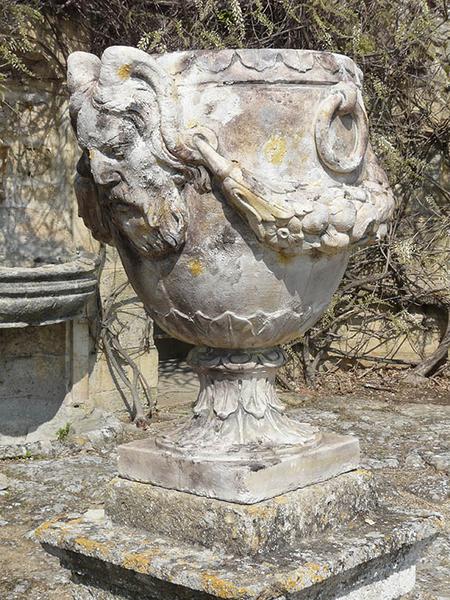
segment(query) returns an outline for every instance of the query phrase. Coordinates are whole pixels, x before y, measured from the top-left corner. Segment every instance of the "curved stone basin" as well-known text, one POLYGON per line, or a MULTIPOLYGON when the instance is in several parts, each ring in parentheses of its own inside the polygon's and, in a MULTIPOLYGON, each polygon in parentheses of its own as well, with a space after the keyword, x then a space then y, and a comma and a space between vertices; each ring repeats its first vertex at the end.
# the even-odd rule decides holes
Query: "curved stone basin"
POLYGON ((22 327, 36 325, 44 325, 56 323, 74 318, 81 313, 83 307, 91 295, 95 292, 98 280, 97 272, 99 264, 98 257, 87 253, 80 253, 60 264, 46 264, 34 267, 0 267, 0 328, 22 327))

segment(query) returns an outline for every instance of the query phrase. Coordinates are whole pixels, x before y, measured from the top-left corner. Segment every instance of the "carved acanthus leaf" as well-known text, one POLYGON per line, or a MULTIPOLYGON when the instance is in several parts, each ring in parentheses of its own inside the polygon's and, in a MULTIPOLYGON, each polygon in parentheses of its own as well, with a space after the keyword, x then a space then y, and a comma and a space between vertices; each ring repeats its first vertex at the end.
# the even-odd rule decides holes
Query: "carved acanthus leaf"
POLYGON ((217 339, 221 339, 223 344, 229 348, 252 347, 257 343, 264 345, 274 343, 284 343, 292 338, 292 332, 301 331, 303 326, 314 313, 313 307, 307 307, 304 311, 300 307, 296 310, 288 309, 272 312, 258 311, 251 315, 238 315, 231 311, 226 311, 218 316, 212 317, 197 311, 193 314, 187 314, 174 308, 164 314, 151 310, 151 314, 158 324, 166 331, 179 338, 202 345, 214 346, 217 339), (195 330, 196 339, 191 338, 195 330))
POLYGON ((274 446, 287 448, 297 445, 308 445, 316 443, 319 438, 316 427, 295 421, 284 414, 284 408, 277 396, 275 385, 275 375, 277 370, 286 360, 284 352, 277 346, 269 349, 233 351, 209 348, 194 348, 187 359, 200 378, 200 392, 194 408, 194 419, 187 425, 182 426, 178 431, 172 432, 170 441, 163 439, 157 440, 160 445, 173 445, 179 448, 194 448, 198 451, 214 448, 233 452, 233 448, 242 447, 250 449, 256 447, 260 450, 269 449, 274 446))

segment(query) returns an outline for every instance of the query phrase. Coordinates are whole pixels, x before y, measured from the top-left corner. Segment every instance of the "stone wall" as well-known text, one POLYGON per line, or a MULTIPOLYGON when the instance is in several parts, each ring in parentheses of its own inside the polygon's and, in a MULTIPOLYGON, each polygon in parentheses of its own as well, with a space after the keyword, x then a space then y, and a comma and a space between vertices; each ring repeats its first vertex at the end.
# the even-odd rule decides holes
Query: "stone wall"
MULTIPOLYGON (((34 266, 65 261, 79 249, 99 254, 102 250, 78 217, 73 182, 79 151, 71 127, 63 72, 52 71, 40 54, 30 57, 36 77, 11 78, 0 103, 0 267, 34 266)), ((100 270, 99 292, 77 319, 50 326, 0 329, 0 445, 22 444, 44 439, 56 439, 59 429, 69 423, 75 430, 82 421, 96 414, 101 427, 102 414, 113 414, 124 420, 129 419, 129 393, 116 374, 112 374, 99 338, 102 305, 114 289, 125 281, 126 277, 114 249, 107 249, 103 266, 100 270)), ((117 300, 116 307, 120 313, 120 343, 141 369, 155 394, 157 378, 157 356, 148 319, 132 289, 128 287, 117 300)), ((76 27, 69 22, 65 26, 65 41, 71 49, 83 49, 85 42, 76 27)), ((48 34, 44 31, 34 33, 43 38, 48 34)), ((63 61, 61 53, 54 47, 55 54, 63 61)), ((126 373, 130 374, 130 369, 123 365, 126 373)))
POLYGON ((67 393, 66 382, 65 324, 60 323, 51 326, 0 330, 0 443, 13 443, 18 439, 27 438, 31 441, 35 439, 36 430, 40 429, 47 435, 56 434, 56 430, 64 424, 64 419, 57 417, 67 393))
POLYGON ((75 249, 72 239, 72 215, 74 196, 72 189, 73 167, 77 154, 67 114, 67 100, 57 86, 44 86, 43 82, 33 81, 21 89, 16 83, 7 90, 1 109, 0 122, 0 143, 2 147, 0 221, 0 259, 2 264, 10 266, 30 265, 59 260, 75 249))
MULTIPOLYGON (((118 340, 130 357, 137 365, 149 384, 153 398, 156 398, 157 386, 158 354, 153 341, 153 326, 151 320, 147 317, 142 305, 129 284, 114 303, 113 311, 115 316, 113 327, 118 336, 118 340)), ((118 414, 123 413, 130 400, 130 394, 125 385, 111 367, 110 362, 104 351, 99 351, 92 354, 90 365, 91 369, 89 383, 95 396, 95 405, 106 410, 112 410, 118 414)), ((121 264, 120 258, 114 248, 108 248, 100 280, 100 295, 104 306, 109 294, 121 286, 127 279, 121 264)), ((98 317, 94 320, 96 332, 91 331, 91 337, 98 336, 98 317)), ((133 379, 130 367, 122 364, 129 378, 133 379)), ((141 393, 141 400, 145 406, 146 401, 145 397, 141 393)))
MULTIPOLYGON (((332 348, 349 355, 365 356, 373 358, 387 358, 394 361, 390 366, 395 366, 395 361, 404 368, 404 363, 418 363, 435 351, 439 344, 445 330, 445 324, 435 310, 411 310, 405 315, 397 316, 393 313, 391 314, 392 320, 387 328, 385 318, 383 321, 371 319, 371 315, 362 314, 341 326, 338 332, 339 338, 332 344, 332 348)), ((372 366, 373 361, 363 359, 358 361, 361 365, 372 366)))

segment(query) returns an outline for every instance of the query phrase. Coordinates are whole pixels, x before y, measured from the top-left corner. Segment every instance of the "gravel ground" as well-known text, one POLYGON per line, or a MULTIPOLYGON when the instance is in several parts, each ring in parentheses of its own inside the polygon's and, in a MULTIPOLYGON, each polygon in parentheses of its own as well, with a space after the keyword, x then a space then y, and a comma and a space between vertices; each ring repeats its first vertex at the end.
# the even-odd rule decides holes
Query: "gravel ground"
MULTIPOLYGON (((72 586, 65 570, 59 567, 58 561, 44 552, 31 536, 31 532, 42 522, 60 513, 78 513, 101 506, 104 485, 114 475, 116 456, 114 439, 110 441, 100 450, 82 448, 72 454, 49 459, 0 460, 0 600, 57 600, 70 599, 72 586)), ((450 398, 441 397, 438 403, 421 403, 416 400, 396 402, 394 398, 360 398, 352 396, 305 397, 290 393, 282 395, 292 412, 304 421, 316 423, 333 431, 358 435, 361 442, 364 466, 373 470, 382 494, 406 497, 410 500, 416 498, 427 505, 427 509, 449 518, 450 420, 450 398)), ((450 599, 450 542, 447 530, 435 541, 419 567, 417 585, 409 600, 437 600, 450 599)), ((160 418, 165 419, 188 413, 190 401, 196 394, 196 385, 187 371, 177 375, 176 390, 173 386, 173 372, 162 377, 161 406, 160 418)))

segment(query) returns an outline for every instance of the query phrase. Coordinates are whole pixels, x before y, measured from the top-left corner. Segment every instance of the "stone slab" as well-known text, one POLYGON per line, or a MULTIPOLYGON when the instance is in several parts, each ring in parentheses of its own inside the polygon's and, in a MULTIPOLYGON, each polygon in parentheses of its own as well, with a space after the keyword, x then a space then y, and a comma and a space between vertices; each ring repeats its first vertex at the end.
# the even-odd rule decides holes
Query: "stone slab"
MULTIPOLYGON (((411 566, 404 569, 393 572, 384 579, 373 581, 336 598, 332 600, 388 600, 396 598, 402 598, 414 587, 416 572, 415 566, 411 566)), ((73 596, 74 600, 129 600, 131 596, 99 589, 95 586, 82 583, 83 579, 79 577, 80 583, 75 591, 73 596)), ((200 595, 195 595, 195 600, 200 600, 203 598, 211 598, 211 596, 200 595)), ((285 600, 285 596, 276 598, 276 600, 285 600)), ((162 600, 165 596, 159 596, 158 600, 162 600)), ((168 596, 173 600, 174 596, 168 596)))
POLYGON ((148 483, 162 487, 231 502, 249 504, 260 502, 312 484, 324 481, 358 467, 360 457, 358 440, 354 437, 324 432, 319 444, 315 446, 298 446, 283 452, 281 448, 263 452, 257 448, 243 456, 237 452, 219 453, 208 458, 190 453, 175 452, 158 446, 154 436, 119 446, 118 451, 118 465, 119 475, 123 478, 148 483))
POLYGON ((363 520, 350 524, 341 531, 331 531, 300 543, 296 547, 256 556, 238 557, 192 545, 180 544, 144 531, 115 524, 100 511, 90 511, 80 518, 57 518, 38 527, 36 535, 47 551, 59 557, 63 566, 71 570, 76 582, 80 583, 79 593, 88 590, 91 596, 75 595, 79 598, 139 598, 143 600, 208 600, 220 598, 234 600, 325 600, 344 598, 351 600, 376 599, 390 600, 410 591, 414 583, 414 566, 440 525, 439 519, 390 512, 384 508, 370 523, 363 520))
POLYGON ((293 547, 306 538, 331 529, 342 527, 362 514, 367 514, 376 509, 376 496, 372 483, 372 473, 361 469, 340 475, 330 480, 294 491, 265 501, 250 505, 226 502, 119 478, 113 479, 107 487, 105 508, 108 516, 116 523, 145 530, 157 536, 164 536, 179 542, 219 549, 238 556, 277 551, 287 547, 293 547))

